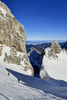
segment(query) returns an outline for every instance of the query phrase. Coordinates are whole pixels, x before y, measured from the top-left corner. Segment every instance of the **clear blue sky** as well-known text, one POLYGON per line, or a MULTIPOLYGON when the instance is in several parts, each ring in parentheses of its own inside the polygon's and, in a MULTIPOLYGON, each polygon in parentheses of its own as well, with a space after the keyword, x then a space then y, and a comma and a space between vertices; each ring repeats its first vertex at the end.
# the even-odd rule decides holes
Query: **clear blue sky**
POLYGON ((3 2, 8 6, 15 17, 20 23, 24 25, 25 32, 27 40, 56 40, 54 39, 59 40, 67 40, 67 0, 0 0, 3 2))

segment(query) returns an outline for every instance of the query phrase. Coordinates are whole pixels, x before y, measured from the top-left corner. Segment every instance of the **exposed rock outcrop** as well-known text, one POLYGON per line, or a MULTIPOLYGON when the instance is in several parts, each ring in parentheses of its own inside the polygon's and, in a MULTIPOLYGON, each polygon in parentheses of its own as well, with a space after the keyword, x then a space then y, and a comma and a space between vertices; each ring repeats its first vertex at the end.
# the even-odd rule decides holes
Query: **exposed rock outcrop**
MULTIPOLYGON (((33 76, 34 72, 32 67, 29 61, 29 59, 27 55, 26 47, 25 40, 26 42, 26 38, 24 30, 24 26, 18 22, 19 21, 15 19, 15 18, 8 7, 3 3, 0 1, 0 44, 3 45, 3 44, 10 47, 11 48, 10 53, 10 54, 9 56, 6 52, 5 55, 4 61, 8 63, 13 63, 14 64, 21 65, 21 60, 24 59, 25 59, 26 69, 24 70, 30 69, 32 72, 31 76, 33 76), (18 51, 22 53, 24 53, 24 57, 21 57, 21 54, 19 58, 19 56, 17 56, 17 53, 18 51)), ((2 55, 2 51, 0 46, 0 57, 2 55)))
POLYGON ((57 52, 59 54, 61 52, 61 48, 59 44, 56 40, 54 40, 51 45, 51 46, 47 48, 44 50, 45 54, 45 56, 50 57, 57 58, 57 54, 56 56, 57 52))
POLYGON ((52 53, 60 53, 61 49, 60 45, 59 44, 56 40, 54 40, 51 45, 51 49, 52 53))

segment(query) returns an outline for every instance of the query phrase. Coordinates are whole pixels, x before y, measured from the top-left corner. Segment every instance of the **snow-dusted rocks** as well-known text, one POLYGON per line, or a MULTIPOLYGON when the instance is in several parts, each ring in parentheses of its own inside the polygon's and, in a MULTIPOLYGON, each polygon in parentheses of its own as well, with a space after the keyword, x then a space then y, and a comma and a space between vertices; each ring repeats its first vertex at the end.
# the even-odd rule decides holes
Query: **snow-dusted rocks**
MULTIPOLYGON (((50 78, 50 77, 55 79, 67 81, 67 51, 61 49, 59 45, 58 46, 59 49, 57 49, 56 48, 56 52, 52 52, 51 51, 51 47, 45 49, 45 55, 43 56, 42 65, 40 71, 40 77, 44 79, 48 76, 47 80, 48 79, 50 78), (51 53, 51 56, 50 54, 51 53)), ((55 51, 55 49, 53 49, 54 51, 55 51)))
POLYGON ((59 44, 55 39, 53 43, 52 41, 51 48, 52 53, 60 53, 61 52, 61 48, 59 44))
POLYGON ((55 39, 54 42, 52 42, 51 46, 46 49, 45 49, 44 53, 45 51, 45 56, 50 57, 56 58, 59 57, 55 54, 62 52, 60 51, 62 50, 59 44, 55 39))
POLYGON ((23 53, 16 51, 17 50, 13 47, 11 48, 7 46, 3 45, 0 44, 1 51, 0 60, 0 65, 1 67, 5 67, 18 72, 31 76, 33 76, 34 72, 33 74, 33 69, 26 54, 24 53, 23 53), (13 50, 14 50, 14 51, 13 52, 13 50))
POLYGON ((26 38, 23 25, 20 24, 15 18, 12 14, 10 10, 5 4, 0 1, 0 45, 1 43, 0 50, 0 57, 2 57, 4 53, 4 58, 3 56, 2 61, 4 61, 4 63, 6 62, 10 64, 15 64, 21 66, 21 69, 25 69, 24 70, 27 75, 33 76, 34 72, 32 67, 29 61, 29 59, 27 55, 26 47, 25 40, 26 42, 26 38), (1 52, 6 49, 6 48, 10 50, 7 50, 3 52, 5 53, 1 52), (19 55, 17 57, 17 55, 19 51, 19 55), (27 72, 28 70, 28 73, 26 73, 27 72), (22 65, 21 63, 22 61, 22 65), (30 72, 32 73, 29 73, 30 72))

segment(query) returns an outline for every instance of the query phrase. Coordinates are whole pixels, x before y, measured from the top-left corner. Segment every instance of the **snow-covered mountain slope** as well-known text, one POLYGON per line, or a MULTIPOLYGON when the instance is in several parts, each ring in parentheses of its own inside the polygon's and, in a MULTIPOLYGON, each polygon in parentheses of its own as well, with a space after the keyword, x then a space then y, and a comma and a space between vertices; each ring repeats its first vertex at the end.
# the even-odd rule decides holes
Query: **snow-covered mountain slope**
POLYGON ((51 76, 50 77, 55 79, 67 81, 67 51, 63 50, 60 51, 62 52, 55 54, 54 53, 51 57, 50 54, 50 52, 51 48, 47 48, 46 50, 45 48, 45 55, 43 57, 42 65, 40 73, 40 77, 44 79, 45 79, 46 75, 46 72, 49 76, 47 77, 51 76))
POLYGON ((36 78, 24 75, 12 70, 8 69, 7 69, 4 67, 0 67, 0 100, 62 100, 67 99, 67 94, 66 96, 67 92, 67 87, 64 87, 65 86, 67 86, 67 83, 54 80, 53 79, 51 80, 46 81, 41 79, 36 78), (17 80, 18 77, 19 76, 21 80, 19 84, 17 80), (10 72, 10 76, 8 76, 8 72, 10 72), (61 85, 64 86, 62 88, 61 85))
MULTIPOLYGON (((0 65, 1 67, 5 67, 13 70, 30 76, 32 75, 32 72, 30 68, 28 67, 27 62, 25 56, 27 55, 25 53, 17 52, 15 48, 13 47, 11 48, 7 46, 3 45, 0 44, 0 65)), ((30 65, 29 64, 29 66, 30 66, 30 65)))

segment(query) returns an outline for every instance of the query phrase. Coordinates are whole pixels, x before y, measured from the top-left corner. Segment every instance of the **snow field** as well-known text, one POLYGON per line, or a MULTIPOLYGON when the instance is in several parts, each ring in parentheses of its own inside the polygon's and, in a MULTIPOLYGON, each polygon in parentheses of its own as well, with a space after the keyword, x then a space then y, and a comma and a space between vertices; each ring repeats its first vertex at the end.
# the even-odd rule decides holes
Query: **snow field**
POLYGON ((48 57, 44 55, 42 63, 43 70, 41 71, 42 75, 42 77, 45 77, 45 70, 47 72, 50 77, 58 80, 63 80, 67 82, 67 54, 62 51, 60 54, 57 54, 58 58, 55 58, 55 59, 51 57, 48 58, 48 57))
MULTIPOLYGON (((0 100, 62 100, 60 98, 48 93, 43 92, 42 90, 36 89, 32 87, 27 86, 25 82, 21 81, 19 84, 16 77, 14 77, 10 72, 10 76, 8 76, 8 72, 4 67, 0 67, 0 100)), ((29 81, 31 81, 30 79, 29 81)), ((34 84, 35 86, 35 83, 34 84)))

